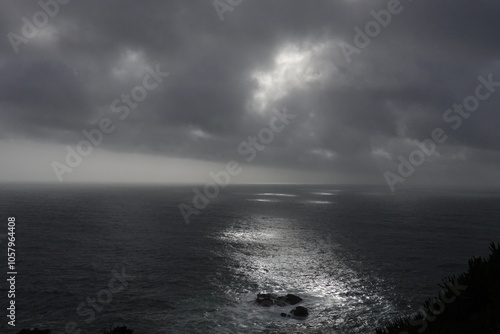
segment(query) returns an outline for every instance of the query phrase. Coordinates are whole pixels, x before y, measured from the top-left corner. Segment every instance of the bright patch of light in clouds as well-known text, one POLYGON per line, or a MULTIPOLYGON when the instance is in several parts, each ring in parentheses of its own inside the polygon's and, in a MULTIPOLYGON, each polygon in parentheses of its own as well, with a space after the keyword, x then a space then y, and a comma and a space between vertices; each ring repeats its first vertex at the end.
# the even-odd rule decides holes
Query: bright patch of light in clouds
POLYGON ((308 44, 301 47, 295 44, 289 44, 285 46, 279 51, 274 60, 274 66, 269 70, 264 71, 258 70, 253 73, 252 78, 258 83, 258 88, 253 94, 249 104, 249 110, 256 111, 261 113, 271 109, 273 104, 286 97, 295 89, 305 89, 314 84, 320 83, 330 76, 335 69, 333 63, 325 59, 325 55, 332 47, 331 43, 323 43, 315 45, 311 45, 308 44))
POLYGON ((148 64, 144 54, 140 51, 135 51, 130 49, 126 49, 120 56, 116 62, 115 66, 112 68, 112 72, 116 79, 121 81, 125 81, 136 78, 139 78, 144 75, 145 69, 148 64))

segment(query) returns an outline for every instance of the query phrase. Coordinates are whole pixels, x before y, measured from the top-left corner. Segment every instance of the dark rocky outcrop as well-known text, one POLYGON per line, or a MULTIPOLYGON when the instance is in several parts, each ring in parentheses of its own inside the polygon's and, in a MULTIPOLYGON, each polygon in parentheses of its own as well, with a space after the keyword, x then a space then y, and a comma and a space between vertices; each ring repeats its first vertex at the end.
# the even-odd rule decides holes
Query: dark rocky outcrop
POLYGON ((285 296, 279 296, 275 294, 258 294, 256 300, 257 304, 261 306, 268 307, 275 305, 280 306, 294 305, 300 303, 303 299, 293 294, 288 294, 285 296))

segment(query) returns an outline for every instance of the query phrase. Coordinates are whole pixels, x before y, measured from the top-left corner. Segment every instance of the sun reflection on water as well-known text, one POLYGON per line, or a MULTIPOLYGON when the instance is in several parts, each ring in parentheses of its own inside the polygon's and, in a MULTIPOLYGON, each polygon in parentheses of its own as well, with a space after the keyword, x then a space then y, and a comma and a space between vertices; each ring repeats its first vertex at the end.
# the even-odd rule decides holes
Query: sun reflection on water
POLYGON ((380 318, 380 314, 391 309, 392 305, 377 293, 377 279, 373 277, 364 277, 351 268, 350 261, 339 243, 330 235, 322 235, 315 231, 293 229, 293 223, 281 218, 259 217, 249 217, 224 230, 214 237, 228 245, 225 255, 228 259, 229 270, 232 277, 233 292, 240 292, 241 307, 245 309, 245 321, 265 324, 282 331, 289 326, 300 328, 329 328, 342 332, 346 329, 361 333, 367 329, 366 324, 372 325, 380 318), (279 312, 288 312, 292 307, 261 308, 254 304, 256 293, 269 292, 281 294, 292 293, 299 295, 304 299, 301 304, 309 309, 310 315, 306 321, 297 321, 279 317, 279 312))

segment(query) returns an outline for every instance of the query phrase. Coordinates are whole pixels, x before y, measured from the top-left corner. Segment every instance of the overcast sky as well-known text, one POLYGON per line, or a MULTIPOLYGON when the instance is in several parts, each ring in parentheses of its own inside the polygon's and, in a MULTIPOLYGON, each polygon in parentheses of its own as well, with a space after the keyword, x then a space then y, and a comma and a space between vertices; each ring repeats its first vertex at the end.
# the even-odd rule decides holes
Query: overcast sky
POLYGON ((492 84, 478 88, 483 100, 474 99, 480 79, 500 83, 500 2, 488 0, 402 0, 399 5, 392 1, 358 0, 242 0, 156 1, 59 0, 68 4, 49 2, 45 9, 36 1, 5 0, 0 5, 0 181, 78 182, 203 182, 211 171, 222 170, 230 159, 239 162, 244 168, 233 182, 281 182, 386 183, 387 170, 398 176, 399 156, 408 159, 418 147, 415 142, 429 139, 436 128, 441 128, 447 137, 406 180, 404 184, 461 184, 500 185, 500 109, 500 89, 492 84), (99 128, 103 121, 109 133, 93 131, 98 144, 72 168, 67 162, 68 146, 76 151, 84 136, 83 132, 99 128), (255 159, 243 148, 250 135, 258 138, 255 159), (471 105, 471 113, 446 112, 456 104, 462 104, 466 98, 471 105), (285 108, 290 118, 273 122, 281 131, 268 130, 277 112, 283 115, 285 108), (357 28, 372 35, 356 38, 357 28), (376 23, 373 11, 380 14, 381 23, 376 23), (259 132, 267 142, 260 142, 259 132))

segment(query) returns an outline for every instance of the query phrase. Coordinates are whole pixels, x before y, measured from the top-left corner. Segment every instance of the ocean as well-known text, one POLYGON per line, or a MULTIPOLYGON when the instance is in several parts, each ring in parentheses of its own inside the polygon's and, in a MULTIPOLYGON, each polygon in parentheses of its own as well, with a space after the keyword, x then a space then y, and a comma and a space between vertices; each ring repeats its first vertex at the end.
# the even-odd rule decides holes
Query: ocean
MULTIPOLYGON (((192 205, 193 186, 55 185, 4 185, 0 191, 0 247, 7 248, 7 218, 16 218, 16 328, 10 327, 4 314, 0 332, 10 334, 29 327, 51 328, 52 333, 97 333, 108 326, 126 325, 137 333, 373 333, 375 328, 398 316, 415 312, 426 298, 438 294, 441 277, 461 273, 472 256, 487 255, 490 242, 500 242, 500 191, 475 189, 407 187, 392 195, 387 187, 316 185, 266 185, 230 186, 224 189, 186 224, 179 209, 181 203, 192 205), (311 314, 304 320, 280 317, 280 313, 290 311, 294 306, 265 308, 255 304, 256 294, 262 292, 299 295, 311 314)), ((6 279, 1 279, 0 290, 3 311, 8 307, 6 279)), ((3 256, 2 275, 7 276, 7 257, 3 256)))

